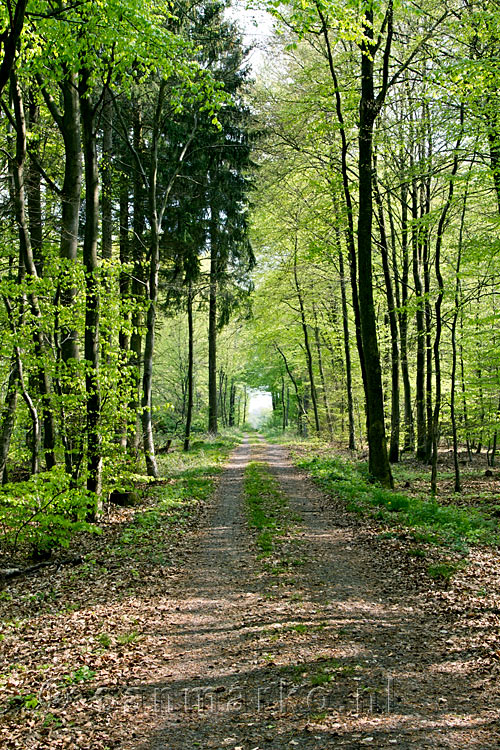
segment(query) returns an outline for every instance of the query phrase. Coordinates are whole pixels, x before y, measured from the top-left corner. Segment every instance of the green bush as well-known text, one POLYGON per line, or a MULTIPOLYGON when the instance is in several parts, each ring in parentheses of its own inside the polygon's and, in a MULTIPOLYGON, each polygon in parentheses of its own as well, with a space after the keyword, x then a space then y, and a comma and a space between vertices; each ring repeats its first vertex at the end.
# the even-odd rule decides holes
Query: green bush
POLYGON ((38 553, 47 553, 56 548, 68 547, 72 536, 75 532, 85 530, 99 531, 86 521, 86 517, 93 501, 89 493, 83 489, 75 489, 70 486, 70 476, 60 467, 56 467, 50 471, 38 474, 23 482, 9 483, 0 488, 0 523, 3 533, 3 543, 14 550, 27 546, 38 553))

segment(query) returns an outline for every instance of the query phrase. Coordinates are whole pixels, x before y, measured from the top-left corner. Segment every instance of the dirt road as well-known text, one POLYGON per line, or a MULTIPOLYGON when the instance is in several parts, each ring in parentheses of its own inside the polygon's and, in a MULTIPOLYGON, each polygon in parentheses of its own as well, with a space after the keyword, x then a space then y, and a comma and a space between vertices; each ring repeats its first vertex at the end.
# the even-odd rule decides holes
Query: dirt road
POLYGON ((147 683, 137 686, 128 698, 137 705, 137 713, 128 712, 129 739, 120 746, 127 750, 217 750, 228 747, 232 750, 359 748, 499 748, 498 705, 484 688, 480 674, 471 671, 471 655, 455 650, 446 611, 430 611, 424 596, 392 558, 386 559, 380 546, 371 548, 361 522, 326 499, 292 467, 284 447, 245 442, 235 450, 220 483, 208 526, 199 534, 188 568, 175 585, 161 636, 169 635, 164 665, 147 683), (285 572, 258 559, 253 537, 246 524, 243 485, 245 467, 252 457, 267 463, 288 499, 295 528, 281 544, 292 564, 285 572))

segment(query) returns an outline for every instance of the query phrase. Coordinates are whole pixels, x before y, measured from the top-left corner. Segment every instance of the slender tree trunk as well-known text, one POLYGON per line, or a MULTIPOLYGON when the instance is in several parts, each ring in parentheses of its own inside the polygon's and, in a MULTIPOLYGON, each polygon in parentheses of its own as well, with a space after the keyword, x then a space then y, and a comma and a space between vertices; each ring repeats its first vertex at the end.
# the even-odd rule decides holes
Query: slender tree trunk
POLYGON ((148 476, 158 478, 158 468, 155 455, 152 415, 152 383, 156 317, 156 308, 158 293, 159 256, 159 227, 154 219, 151 229, 150 262, 148 296, 149 303, 146 320, 146 331, 144 349, 144 357, 142 389, 142 422, 144 446, 144 452, 148 476))
MULTIPOLYGON (((120 176, 119 235, 119 249, 121 269, 119 279, 119 287, 121 306, 121 324, 119 334, 119 346, 121 357, 122 374, 126 372, 130 365, 129 361, 130 355, 130 334, 129 330, 130 320, 129 306, 130 302, 130 273, 124 269, 130 261, 129 224, 129 185, 128 176, 123 171, 120 176)), ((128 442, 127 426, 128 422, 126 414, 121 420, 121 425, 118 430, 118 438, 122 449, 126 451, 128 442)), ((128 380, 126 373, 120 376, 120 396, 125 398, 127 392, 128 380)))
MULTIPOLYGON (((113 116, 114 110, 111 92, 107 84, 104 89, 102 113, 101 117, 102 127, 102 155, 100 168, 101 176, 101 253, 104 264, 102 276, 102 289, 105 299, 111 302, 112 294, 112 275, 110 266, 113 252, 113 218, 112 214, 113 198, 113 181, 112 177, 113 163, 113 116)), ((103 356, 105 360, 109 362, 113 346, 114 321, 107 316, 101 323, 101 335, 103 356)))
POLYGON ((352 370, 350 344, 350 338, 345 275, 344 266, 344 260, 341 243, 340 233, 336 232, 336 238, 337 250, 338 254, 341 292, 342 318, 343 328, 343 341, 345 365, 347 406, 348 411, 349 433, 349 450, 356 450, 354 409, 352 387, 352 370))
POLYGON ((428 463, 431 459, 433 436, 432 437, 433 421, 432 392, 433 370, 432 322, 432 316, 430 300, 430 265, 429 252, 430 250, 428 238, 426 237, 423 249, 424 294, 425 328, 426 373, 425 388, 426 428, 425 455, 425 459, 428 463))
POLYGON ((365 24, 364 33, 368 40, 363 43, 361 67, 361 93, 359 115, 359 200, 358 223, 358 248, 359 300, 363 353, 366 371, 370 376, 366 379, 365 394, 367 413, 367 430, 369 450, 369 467, 370 475, 384 486, 393 487, 393 480, 387 453, 385 426, 382 376, 376 326, 376 316, 373 295, 372 250, 372 216, 373 168, 372 159, 373 133, 376 108, 374 90, 373 37, 373 11, 368 7, 365 11, 365 24))
MULTIPOLYGON (((139 454, 141 435, 140 427, 139 410, 140 397, 139 393, 141 376, 143 315, 141 308, 143 304, 145 295, 144 246, 144 215, 145 209, 143 184, 139 169, 134 170, 133 189, 133 239, 132 243, 133 263, 133 273, 131 287, 131 292, 134 303, 134 308, 132 314, 132 329, 130 341, 131 395, 129 406, 130 417, 132 422, 129 439, 129 449, 136 459, 139 454)), ((133 130, 133 145, 134 151, 142 159, 143 145, 143 134, 142 115, 140 109, 136 109, 134 113, 133 130)))
POLYGON ((327 392, 326 381, 324 372, 319 331, 317 323, 317 315, 314 306, 314 301, 313 303, 313 312, 315 321, 315 325, 314 329, 316 350, 318 359, 318 366, 320 377, 323 399, 328 431, 332 439, 334 433, 333 428, 333 424, 328 396, 327 392))
POLYGON ((208 394, 209 402, 208 425, 209 434, 216 435, 218 431, 217 416, 217 285, 218 268, 217 237, 217 222, 218 218, 213 212, 210 225, 210 280, 209 303, 208 338, 208 394))
POLYGON ((233 379, 230 386, 229 401, 228 424, 229 427, 233 427, 235 419, 235 405, 236 387, 233 379))
POLYGON ((188 366, 187 399, 187 408, 184 441, 184 452, 189 451, 193 404, 193 391, 194 369, 194 337, 193 314, 193 296, 192 285, 190 284, 188 289, 187 302, 188 334, 188 366))
POLYGON ((7 84, 15 63, 19 40, 21 36, 24 24, 28 0, 16 0, 15 9, 12 9, 12 4, 8 4, 9 14, 9 22, 6 29, 2 34, 2 42, 3 52, 0 64, 0 94, 7 84))
MULTIPOLYGON (((454 160, 450 178, 447 198, 442 210, 437 230, 435 257, 435 270, 438 287, 438 294, 435 305, 436 330, 433 349, 435 368, 435 402, 433 415, 432 436, 432 458, 431 481, 431 493, 436 496, 437 490, 437 457, 439 442, 439 422, 441 406, 441 395, 442 391, 441 374, 440 345, 442 326, 441 310, 444 293, 444 281, 441 269, 441 248, 448 214, 452 203, 454 191, 454 179, 459 167, 458 150, 461 140, 461 132, 456 145, 454 160)), ((461 108, 461 125, 463 128, 463 108, 461 108)), ((456 368, 456 355, 455 353, 453 367, 456 368)), ((453 390, 455 385, 453 381, 453 390)))
POLYGON ((148 307, 146 321, 146 331, 144 347, 144 356, 142 390, 142 426, 144 446, 144 452, 148 476, 158 478, 158 469, 155 452, 152 417, 152 391, 153 359, 155 339, 156 311, 158 296, 158 288, 159 278, 161 211, 157 203, 158 199, 157 191, 160 121, 165 92, 165 83, 161 82, 158 96, 152 138, 148 192, 148 199, 150 230, 149 272, 148 289, 148 307))
MULTIPOLYGON (((40 172, 31 159, 26 178, 26 189, 28 204, 29 227, 34 261, 37 273, 41 277, 43 273, 43 234, 40 172)), ((40 111, 35 92, 31 89, 29 95, 29 128, 31 132, 31 150, 39 160, 39 137, 37 131, 39 125, 40 111)))
MULTIPOLYGON (((58 296, 63 307, 70 308, 75 304, 76 292, 73 276, 75 266, 77 262, 82 180, 82 148, 80 114, 80 102, 77 75, 67 71, 61 86, 63 109, 62 113, 41 79, 39 81, 46 104, 61 133, 64 144, 64 175, 61 199, 61 221, 60 254, 62 268, 59 283, 58 296)), ((61 340, 61 360, 66 364, 79 359, 78 332, 75 326, 64 321, 58 333, 61 340)))
MULTIPOLYGON (((466 439, 467 452, 469 463, 472 461, 472 455, 469 428, 467 403, 466 392, 464 367, 463 348, 462 343, 460 343, 460 359, 461 381, 462 402, 463 418, 463 422, 466 439)), ((463 316, 461 313, 460 321, 461 334, 463 330, 463 316)), ((463 339, 463 333, 460 338, 463 339)))
POLYGON ((103 127, 102 144, 101 180, 102 184, 101 199, 102 226, 101 230, 102 234, 102 257, 109 262, 112 258, 112 231, 113 227, 112 216, 112 205, 113 189, 112 170, 113 148, 113 113, 114 111, 111 92, 106 85, 104 93, 102 116, 103 127))
MULTIPOLYGON (((322 32, 326 46, 330 73, 334 87, 335 105, 336 115, 338 119, 341 143, 341 166, 342 186, 347 218, 346 236, 350 273, 351 288, 357 347, 363 383, 365 388, 367 384, 367 376, 361 331, 361 319, 358 288, 358 271, 356 253, 353 202, 351 194, 348 162, 349 156, 349 145, 346 132, 341 96, 341 92, 335 67, 333 54, 328 33, 328 26, 325 16, 318 2, 316 7, 322 26, 322 32)), ((334 211, 338 214, 334 200, 334 211)))
MULTIPOLYGON (((418 200, 416 180, 412 179, 412 218, 413 222, 412 233, 412 266, 416 300, 416 323, 417 345, 416 370, 416 413, 417 435, 417 446, 416 455, 419 460, 424 460, 426 455, 425 392, 425 335, 423 289, 420 271, 420 259, 418 235, 418 200)), ((411 168, 414 169, 413 160, 411 160, 411 168)))
POLYGON ((90 517, 95 519, 100 511, 102 460, 100 426, 100 415, 101 405, 99 379, 99 294, 97 250, 99 223, 99 188, 95 112, 90 96, 89 85, 90 71, 82 70, 80 77, 80 107, 82 128, 85 180, 85 222, 83 248, 83 262, 85 270, 86 291, 85 310, 85 336, 84 343, 86 366, 85 384, 86 388, 87 458, 87 488, 96 498, 95 504, 90 513, 90 517))
MULTIPOLYGON (((11 77, 11 95, 14 106, 16 129, 16 153, 13 166, 13 175, 15 214, 19 232, 20 254, 26 274, 36 280, 38 276, 34 260, 26 213, 25 187, 26 149, 26 124, 21 90, 15 72, 11 77)), ((33 319, 33 338, 36 361, 38 383, 42 402, 44 451, 46 466, 48 470, 55 466, 55 427, 50 396, 50 380, 44 365, 44 344, 42 330, 42 314, 37 296, 34 291, 29 291, 29 302, 33 319)))
POLYGON ((0 479, 2 482, 6 471, 9 450, 16 419, 16 410, 18 398, 18 386, 19 380, 17 366, 17 355, 14 353, 11 358, 10 368, 4 404, 0 421, 0 479))
POLYGON ((399 461, 400 408, 399 361, 398 325, 391 273, 389 265, 389 251, 382 200, 378 185, 376 170, 376 161, 374 158, 373 178, 374 194, 378 211, 378 220, 380 236, 380 247, 384 277, 386 291, 391 339, 391 433, 389 453, 389 462, 394 463, 399 461))
POLYGON ((279 346, 275 344, 276 349, 283 359, 287 373, 294 387, 297 405, 297 421, 299 434, 302 434, 303 428, 303 418, 306 414, 304 402, 301 397, 297 382, 292 373, 285 355, 279 346))
POLYGON ((243 420, 242 422, 243 426, 246 422, 247 414, 247 389, 245 385, 244 390, 244 396, 243 415, 243 420))
POLYGON ((408 314, 407 310, 408 298, 409 261, 408 244, 408 186, 404 181, 401 188, 401 226, 402 262, 401 287, 401 307, 398 303, 399 314, 398 312, 400 336, 401 362, 401 371, 404 394, 404 412, 405 426, 404 451, 411 451, 414 447, 414 427, 412 406, 411 387, 408 362, 408 314))
MULTIPOLYGON (((461 492, 461 484, 460 467, 458 453, 458 437, 456 411, 457 350, 456 333, 460 309, 460 294, 461 290, 460 279, 460 275, 463 241, 463 237, 467 200, 467 195, 464 195, 458 243, 457 257, 455 269, 455 282, 454 311, 452 321, 451 334, 452 356, 451 386, 450 401, 450 414, 452 430, 455 482, 454 487, 455 492, 461 492)), ((468 444, 468 454, 470 454, 470 448, 468 444)), ((467 433, 467 426, 465 425, 466 435, 467 433)))
POLYGON ((312 355, 309 341, 308 328, 306 320, 302 292, 298 279, 297 268, 297 248, 295 245, 294 260, 294 277, 300 311, 306 357, 308 371, 315 424, 315 429, 318 434, 320 431, 320 426, 315 381, 313 369, 312 355))
POLYGON ((285 381, 282 375, 281 382, 281 390, 282 412, 282 431, 285 432, 287 424, 286 402, 285 401, 285 381))
POLYGON ((56 384, 61 403, 61 436, 64 447, 66 472, 71 475, 73 484, 76 484, 83 456, 83 438, 79 416, 71 406, 80 384, 75 365, 80 359, 77 328, 73 322, 74 317, 71 313, 75 303, 77 293, 74 276, 77 261, 82 183, 82 148, 79 95, 77 75, 66 70, 64 78, 60 85, 63 107, 61 111, 42 80, 38 80, 45 102, 62 136, 64 144, 64 175, 61 196, 61 226, 59 255, 61 260, 56 295, 57 302, 61 307, 60 323, 58 318, 54 336, 60 364, 61 375, 56 384))
POLYGON ((457 424, 455 402, 456 382, 457 360, 457 351, 456 334, 457 324, 460 306, 459 296, 460 292, 460 284, 458 275, 460 270, 461 252, 461 241, 459 245, 456 268, 456 279, 454 303, 454 313, 452 321, 451 334, 452 356, 452 360, 450 404, 450 414, 452 429, 454 468, 455 477, 454 488, 455 493, 461 492, 461 483, 460 468, 458 454, 458 443, 457 424))

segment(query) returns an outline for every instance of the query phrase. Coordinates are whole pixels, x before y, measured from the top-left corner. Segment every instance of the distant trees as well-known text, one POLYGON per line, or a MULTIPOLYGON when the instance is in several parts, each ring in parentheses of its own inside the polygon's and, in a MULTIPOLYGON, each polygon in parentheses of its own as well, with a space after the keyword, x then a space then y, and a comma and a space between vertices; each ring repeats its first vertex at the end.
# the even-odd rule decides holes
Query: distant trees
MULTIPOLYGON (((434 5, 423 14, 403 11, 389 2, 358 7, 327 2, 270 7, 284 30, 286 49, 279 78, 268 70, 266 88, 259 92, 256 104, 269 126, 261 185, 265 197, 258 212, 257 247, 270 270, 265 278, 282 278, 280 291, 270 297, 269 323, 283 315, 294 327, 272 351, 273 368, 289 380, 304 420, 316 423, 313 389, 321 382, 329 397, 316 400, 322 432, 333 422, 335 435, 354 443, 354 413, 366 409, 366 428, 356 430, 368 442, 370 474, 384 484, 392 484, 388 459, 398 461, 401 450, 416 450, 417 457, 434 464, 434 489, 438 443, 447 437, 457 455, 460 442, 477 449, 489 441, 491 458, 495 455, 498 392, 497 343, 483 348, 485 315, 496 321, 498 305, 495 217, 497 209, 496 129, 492 106, 493 89, 500 76, 495 60, 494 4, 487 2, 473 8, 434 5), (303 348, 302 363, 309 358, 301 335, 300 305, 293 305, 293 290, 311 285, 304 311, 306 330, 312 339, 320 322, 337 339, 336 360, 329 358, 331 343, 325 335, 318 335, 319 346, 311 350, 312 367, 297 369, 297 346, 303 348), (347 373, 337 397, 332 395, 341 372, 347 373), (349 431, 342 418, 346 403, 351 414, 349 431), (326 293, 336 317, 324 311, 326 293), (352 360, 351 345, 355 340, 358 357, 352 360), (486 366, 476 359, 481 348, 486 366), (298 237, 297 249, 291 246, 292 236, 298 237)), ((268 294, 266 280, 257 295, 268 294)), ((274 374, 267 387, 274 388, 274 374)))

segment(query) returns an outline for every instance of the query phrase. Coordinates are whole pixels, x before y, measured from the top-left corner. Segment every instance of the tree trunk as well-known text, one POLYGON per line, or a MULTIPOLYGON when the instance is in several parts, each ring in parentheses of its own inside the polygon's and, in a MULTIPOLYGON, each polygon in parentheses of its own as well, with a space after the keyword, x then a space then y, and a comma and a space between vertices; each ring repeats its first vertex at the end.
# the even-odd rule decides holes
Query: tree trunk
POLYGON ((101 180, 102 184, 101 204, 102 222, 102 257, 109 262, 112 258, 112 205, 113 191, 112 170, 113 148, 113 104, 110 89, 106 86, 104 93, 102 116, 102 151, 101 172, 102 176, 101 180))
MULTIPOLYGON (((431 493, 435 496, 437 492, 437 457, 439 441, 439 422, 441 406, 441 394, 442 390, 441 377, 440 343, 442 327, 441 311, 444 294, 444 281, 441 269, 441 251, 447 216, 452 203, 454 191, 454 179, 459 167, 458 152, 461 139, 460 133, 455 149, 455 154, 449 182, 448 195, 440 216, 437 231, 435 255, 435 270, 438 287, 438 294, 435 305, 436 332, 433 346, 435 369, 435 399, 432 429, 432 458, 431 481, 431 493)), ((463 128, 463 108, 461 108, 461 125, 463 128)), ((453 367, 456 368, 456 356, 455 354, 453 367)))
POLYGON ((287 373, 294 387, 296 397, 297 405, 297 422, 298 430, 299 434, 302 434, 303 426, 303 417, 305 414, 305 409, 303 401, 301 398, 297 382, 291 371, 287 360, 285 355, 279 346, 275 344, 276 349, 283 359, 287 373))
POLYGON ((148 476, 158 478, 158 469, 155 452, 152 417, 152 389, 153 361, 155 337, 156 313, 158 294, 160 251, 161 208, 159 209, 157 191, 160 119, 163 106, 165 91, 165 82, 161 82, 159 90, 152 135, 148 191, 148 206, 150 229, 149 274, 148 289, 148 304, 144 350, 144 356, 142 390, 142 422, 145 460, 148 476))
POLYGON ((3 481, 7 463, 10 445, 15 423, 17 402, 18 398, 18 384, 19 380, 18 375, 16 353, 11 358, 10 369, 5 398, 4 405, 0 422, 0 481, 3 481))
POLYGON ((185 452, 189 451, 193 404, 193 391, 194 369, 194 338, 193 315, 193 293, 191 283, 188 290, 187 303, 188 333, 188 367, 187 400, 187 408, 185 428, 184 444, 183 448, 185 452))
MULTIPOLYGON (((27 275, 36 280, 38 276, 34 260, 26 214, 25 189, 26 143, 26 126, 23 101, 20 87, 15 72, 11 77, 11 95, 14 106, 16 129, 16 154, 13 166, 14 199, 16 220, 18 225, 20 249, 20 257, 27 275)), ((42 315, 36 294, 32 290, 28 296, 33 320, 33 338, 36 361, 37 377, 42 402, 44 451, 46 466, 48 470, 55 466, 55 427, 50 396, 50 380, 44 365, 44 343, 42 329, 42 315)))
POLYGON ((74 366, 80 357, 77 328, 72 322, 75 316, 71 314, 77 294, 74 277, 78 253, 78 240, 82 185, 82 153, 80 109, 77 75, 67 71, 60 85, 63 104, 62 112, 39 77, 38 81, 46 104, 62 136, 64 144, 64 173, 61 197, 61 227, 59 253, 61 265, 56 294, 57 300, 61 307, 61 323, 56 324, 55 341, 62 368, 63 377, 57 382, 57 388, 61 401, 61 422, 62 440, 64 447, 66 472, 71 475, 73 483, 76 484, 83 454, 83 439, 80 423, 80 413, 76 414, 71 405, 79 385, 74 366))
POLYGON ((345 274, 344 265, 344 259, 342 250, 340 233, 337 229, 336 234, 336 240, 339 266, 341 293, 342 316, 343 330, 343 341, 346 381, 346 390, 348 414, 349 432, 349 450, 356 450, 354 409, 352 387, 352 370, 350 344, 350 338, 345 274))
POLYGON ((236 387, 232 379, 230 387, 229 401, 228 424, 229 427, 233 427, 235 419, 234 420, 235 414, 235 405, 236 387))
POLYGON ((99 379, 99 295, 97 250, 99 223, 99 189, 95 113, 89 90, 90 71, 82 70, 80 77, 80 103, 85 173, 85 222, 83 248, 83 262, 85 270, 86 291, 85 310, 85 330, 84 347, 86 366, 85 386, 86 393, 87 453, 87 490, 95 496, 95 503, 89 514, 91 519, 95 519, 100 510, 101 480, 102 465, 100 423, 100 411, 101 407, 99 379))
MULTIPOLYGON (((43 236, 41 190, 41 174, 31 159, 26 178, 26 189, 28 204, 29 227, 34 261, 38 276, 43 276, 43 236)), ((32 135, 31 150, 39 160, 39 137, 37 131, 39 125, 40 111, 35 92, 31 89, 29 95, 29 129, 32 135)))
MULTIPOLYGON (((416 413, 417 435, 417 446, 416 455, 419 460, 424 460, 426 455, 426 433, 425 410, 425 335, 423 289, 420 271, 420 245, 418 239, 418 199, 416 179, 412 179, 412 218, 413 222, 412 231, 412 266, 416 300, 416 323, 417 345, 416 368, 416 413)), ((413 160, 411 160, 410 168, 414 169, 413 160)))
MULTIPOLYGON (((367 376, 361 331, 361 320, 358 287, 358 272, 356 254, 353 204, 350 187, 348 159, 349 155, 349 147, 344 120, 340 88, 334 64, 334 60, 329 38, 327 22, 319 3, 316 5, 318 14, 322 24, 322 32, 326 46, 330 73, 334 87, 336 115, 338 119, 341 143, 341 166, 342 186, 347 218, 346 237, 350 272, 351 288, 357 346, 363 383, 365 388, 367 384, 367 376)), ((338 213, 334 199, 334 211, 338 213)))
POLYGON ((216 435, 218 431, 217 416, 217 282, 218 270, 217 247, 217 216, 212 215, 210 225, 210 276, 209 307, 208 336, 208 396, 209 400, 208 423, 208 432, 213 435, 216 435))
POLYGON ((2 40, 3 54, 0 66, 0 95, 7 84, 15 63, 18 44, 23 28, 28 0, 17 0, 14 12, 9 4, 10 13, 9 18, 9 24, 5 32, 2 33, 2 40))
POLYGON ((247 414, 247 389, 245 385, 244 390, 244 397, 243 416, 243 420, 242 422, 243 426, 246 422, 247 414))
POLYGON ((285 381, 282 375, 281 382, 281 390, 282 412, 282 429, 283 433, 286 430, 287 422, 286 406, 285 397, 285 381))
MULTIPOLYGON (((121 363, 122 373, 126 373, 130 365, 130 335, 129 331, 130 317, 129 307, 130 303, 130 275, 128 271, 123 270, 130 261, 129 224, 129 185, 128 176, 123 171, 120 175, 119 231, 119 246, 120 264, 119 289, 121 305, 120 313, 122 322, 119 333, 119 346, 121 357, 121 363)), ((128 420, 126 414, 121 420, 121 425, 118 430, 118 437, 121 448, 126 451, 128 443, 128 420)), ((127 392, 127 375, 122 374, 120 381, 120 397, 124 398, 127 392)))
POLYGON ((403 181, 401 189, 401 235, 402 257, 401 292, 401 306, 398 314, 400 335, 401 371, 404 394, 404 414, 405 426, 404 451, 410 451, 414 449, 414 426, 412 406, 411 387, 408 362, 408 314, 407 310, 408 298, 409 261, 408 244, 408 185, 403 181))
POLYGON ((317 323, 317 313, 313 302, 313 311, 315 322, 314 332, 315 336, 315 342, 318 360, 318 366, 322 390, 323 399, 328 431, 331 438, 333 438, 334 433, 333 428, 333 424, 328 396, 327 392, 326 381, 324 372, 319 331, 317 323))
POLYGON ((373 52, 373 11, 368 8, 365 12, 365 35, 369 41, 363 42, 361 69, 361 93, 359 113, 359 190, 358 245, 359 300, 363 354, 367 375, 365 393, 367 412, 367 431, 369 450, 369 467, 370 475, 384 486, 393 487, 393 480, 387 453, 384 416, 384 406, 381 367, 377 336, 375 307, 373 297, 372 258, 372 214, 373 169, 372 158, 373 134, 376 107, 374 91, 373 52))
POLYGON ((297 270, 297 246, 295 246, 294 259, 294 277, 296 290, 300 308, 301 322, 303 332, 307 366, 308 371, 315 424, 315 429, 318 434, 320 431, 320 426, 315 381, 313 369, 312 355, 309 341, 308 328, 305 315, 305 310, 303 300, 302 293, 298 279, 297 270))
POLYGON ((377 203, 380 238, 380 247, 384 277, 386 291, 391 339, 391 433, 389 453, 389 462, 394 463, 399 461, 400 408, 399 361, 398 328, 397 316, 389 260, 389 250, 384 215, 382 200, 379 189, 376 172, 376 162, 374 158, 374 169, 373 173, 374 195, 377 203))
MULTIPOLYGON (((131 292, 134 303, 134 308, 132 314, 132 331, 130 340, 131 394, 129 409, 131 421, 129 440, 129 450, 136 459, 139 453, 141 434, 139 426, 139 393, 141 374, 143 314, 141 308, 145 295, 144 250, 144 202, 143 183, 138 167, 134 170, 133 189, 133 239, 132 243, 133 263, 133 274, 131 288, 131 292)), ((133 145, 134 151, 141 159, 143 148, 143 131, 141 111, 137 107, 134 111, 133 132, 133 145)))

